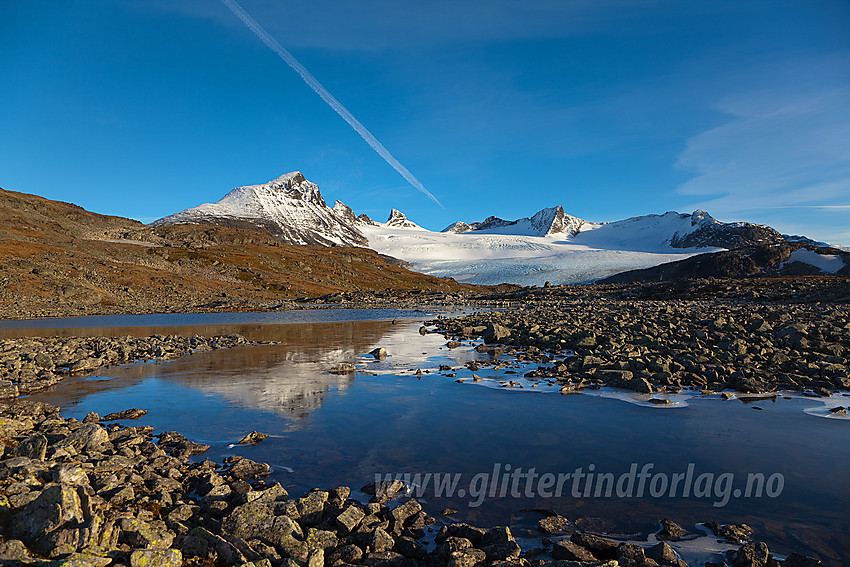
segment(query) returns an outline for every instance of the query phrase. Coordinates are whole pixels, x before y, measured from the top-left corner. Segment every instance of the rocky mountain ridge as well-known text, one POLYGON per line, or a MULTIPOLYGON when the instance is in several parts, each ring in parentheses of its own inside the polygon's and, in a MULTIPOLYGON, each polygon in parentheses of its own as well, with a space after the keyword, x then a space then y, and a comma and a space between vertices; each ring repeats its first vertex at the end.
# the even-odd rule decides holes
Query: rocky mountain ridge
MULTIPOLYGON (((262 229, 289 244, 303 244, 359 246, 370 247, 368 236, 361 230, 365 226, 380 226, 394 228, 424 229, 396 209, 392 209, 386 223, 377 223, 365 215, 358 216, 349 206, 338 200, 330 208, 325 202, 317 185, 309 181, 299 171, 293 171, 264 184, 236 187, 216 203, 207 203, 169 215, 154 222, 154 226, 181 224, 211 224, 262 229)), ((786 242, 782 234, 767 226, 743 222, 723 223, 702 210, 687 214, 670 212, 660 215, 645 215, 609 223, 590 222, 568 214, 560 205, 542 209, 533 215, 511 221, 492 216, 483 221, 469 223, 458 220, 441 232, 533 236, 561 236, 570 239, 583 232, 606 226, 610 228, 630 225, 644 220, 672 216, 691 221, 689 226, 659 224, 660 229, 670 233, 658 235, 673 248, 737 248, 786 242)))

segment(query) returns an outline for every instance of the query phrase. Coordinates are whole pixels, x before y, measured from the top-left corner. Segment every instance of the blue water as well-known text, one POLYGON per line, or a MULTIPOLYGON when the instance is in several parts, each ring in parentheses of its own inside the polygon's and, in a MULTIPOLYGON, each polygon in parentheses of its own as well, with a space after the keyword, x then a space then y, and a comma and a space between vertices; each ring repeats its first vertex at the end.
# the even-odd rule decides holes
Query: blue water
POLYGON ((62 406, 70 416, 81 418, 91 410, 102 414, 138 406, 150 411, 139 423, 183 433, 191 439, 213 445, 206 457, 217 460, 234 453, 273 465, 273 477, 295 494, 317 487, 350 486, 355 489, 374 480, 376 473, 449 473, 460 477, 457 487, 473 491, 472 479, 506 465, 543 474, 573 473, 577 468, 620 476, 632 466, 652 466, 651 473, 684 473, 692 463, 695 475, 734 473, 734 488, 743 488, 748 473, 781 474, 785 484, 777 497, 733 498, 718 508, 719 494, 653 497, 645 490, 643 497, 597 497, 572 494, 570 481, 559 497, 545 497, 536 490, 531 496, 500 497, 498 482, 495 497, 438 496, 431 487, 420 498, 433 515, 450 506, 460 512, 454 518, 482 525, 511 524, 519 534, 528 533, 540 515, 527 509, 551 507, 579 524, 602 531, 644 537, 656 528, 658 519, 669 518, 687 527, 705 521, 748 523, 775 552, 806 551, 836 566, 850 550, 850 483, 846 474, 850 471, 850 420, 824 419, 803 412, 823 402, 799 397, 745 402, 696 395, 677 408, 650 407, 604 397, 485 387, 480 384, 454 382, 472 374, 461 368, 454 379, 436 371, 438 364, 462 365, 466 360, 487 358, 466 347, 449 351, 439 335, 420 336, 417 331, 424 317, 417 320, 366 320, 328 323, 233 325, 249 337, 278 341, 282 344, 194 354, 173 362, 137 364, 109 369, 94 377, 69 379, 35 397, 62 406), (324 371, 340 361, 356 361, 361 371, 351 376, 335 376, 324 371), (253 429, 273 436, 255 447, 230 446, 253 429), (381 345, 392 355, 381 363, 363 355, 381 345), (417 379, 413 370, 430 370, 417 379))

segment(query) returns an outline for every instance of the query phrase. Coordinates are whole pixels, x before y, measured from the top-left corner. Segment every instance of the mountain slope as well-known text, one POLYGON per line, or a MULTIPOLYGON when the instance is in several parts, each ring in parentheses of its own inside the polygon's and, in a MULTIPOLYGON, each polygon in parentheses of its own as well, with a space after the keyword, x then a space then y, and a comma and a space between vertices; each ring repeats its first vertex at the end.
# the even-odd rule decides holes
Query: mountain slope
POLYGON ((770 246, 757 246, 697 255, 689 258, 644 269, 628 271, 605 278, 599 283, 624 283, 669 281, 700 278, 738 278, 772 276, 821 276, 825 275, 850 276, 850 253, 836 249, 790 243, 770 246))
POLYGON ((263 229, 289 244, 364 246, 368 243, 347 213, 351 209, 339 202, 347 211, 341 208, 331 209, 324 201, 317 185, 306 180, 302 174, 296 171, 281 176, 264 184, 239 187, 231 191, 216 203, 206 203, 165 217, 154 222, 154 226, 178 224, 215 224, 235 227, 263 229))
POLYGON ((456 292, 471 289, 452 280, 436 278, 407 270, 398 261, 364 248, 285 245, 264 230, 193 224, 146 226, 133 220, 96 214, 73 205, 0 189, 0 318, 135 313, 251 310, 272 308, 298 298, 323 296, 329 293, 418 289, 445 292, 456 292))
POLYGON ((681 248, 722 247, 720 248, 734 249, 752 246, 758 246, 782 243, 786 240, 780 233, 768 226, 742 222, 730 223, 721 223, 702 210, 696 210, 690 217, 692 230, 684 234, 677 234, 671 241, 671 246, 681 248))

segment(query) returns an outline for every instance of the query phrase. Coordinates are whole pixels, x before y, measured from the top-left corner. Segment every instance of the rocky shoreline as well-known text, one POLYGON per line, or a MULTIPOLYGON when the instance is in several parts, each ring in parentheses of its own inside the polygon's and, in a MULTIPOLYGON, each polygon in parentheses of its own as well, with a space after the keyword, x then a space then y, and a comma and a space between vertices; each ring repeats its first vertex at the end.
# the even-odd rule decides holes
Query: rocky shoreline
POLYGON ((850 390, 850 306, 843 303, 740 302, 720 299, 700 300, 644 300, 580 296, 542 302, 526 302, 512 310, 483 312, 456 318, 441 318, 428 322, 447 337, 450 347, 464 340, 482 338, 491 347, 479 346, 479 351, 512 354, 520 361, 538 362, 538 368, 525 375, 526 379, 556 381, 566 393, 590 387, 611 386, 648 394, 656 392, 675 393, 687 388, 709 391, 734 390, 757 395, 786 389, 825 397, 836 391, 850 390))
POLYGON ((707 299, 764 304, 811 304, 826 302, 850 304, 850 277, 801 276, 797 277, 749 278, 704 278, 669 282, 599 283, 585 285, 539 286, 524 287, 506 284, 448 291, 421 289, 392 289, 377 291, 346 291, 317 296, 274 299, 259 299, 236 293, 220 293, 209 301, 183 300, 155 298, 141 299, 125 304, 91 304, 69 301, 48 304, 15 304, 0 302, 0 319, 23 319, 80 316, 174 313, 268 312, 323 308, 376 308, 409 309, 418 308, 449 309, 462 306, 474 306, 494 308, 510 308, 530 304, 557 304, 566 300, 607 298, 612 300, 703 301, 707 299))
MULTIPOLYGON (((386 481, 361 488, 373 498, 366 504, 352 500, 350 488, 316 489, 294 499, 280 484, 268 481, 270 466, 241 457, 227 457, 222 464, 194 458, 210 449, 171 431, 154 435, 153 427, 108 423, 92 412, 82 422, 62 417, 57 406, 23 399, 0 405, 0 564, 9 565, 172 567, 183 565, 240 565, 244 567, 343 567, 359 565, 370 567, 645 567, 686 565, 666 542, 645 546, 621 542, 573 529, 565 518, 550 515, 539 522, 540 547, 522 551, 509 527, 480 528, 428 515, 417 500, 404 497, 400 481, 386 481)), ((728 564, 738 567, 804 567, 821 565, 817 560, 793 553, 784 561, 775 560, 764 543, 746 541, 751 531, 745 526, 708 525, 718 537, 744 545, 727 555, 728 564)), ((665 519, 657 538, 675 541, 686 536, 684 529, 665 519)), ((144 410, 132 409, 106 418, 135 419, 145 414, 144 410)), ((264 436, 248 434, 244 443, 253 444, 264 436)))
POLYGON ((153 335, 146 337, 52 337, 48 338, 32 337, 0 340, 0 399, 16 398, 20 395, 30 394, 53 385, 69 376, 87 373, 114 365, 153 360, 161 361, 174 359, 189 353, 266 343, 251 341, 239 335, 221 335, 210 337, 196 335, 189 337, 170 335, 153 335))

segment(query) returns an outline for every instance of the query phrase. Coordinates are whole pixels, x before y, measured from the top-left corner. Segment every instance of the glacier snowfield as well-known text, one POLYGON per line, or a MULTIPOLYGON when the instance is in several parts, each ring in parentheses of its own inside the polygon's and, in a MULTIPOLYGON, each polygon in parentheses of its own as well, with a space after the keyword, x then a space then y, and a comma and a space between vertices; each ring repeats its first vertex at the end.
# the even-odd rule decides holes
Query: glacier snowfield
POLYGON ((365 226, 359 227, 369 240, 369 247, 388 255, 410 262, 416 271, 442 277, 451 277, 464 283, 487 284, 512 283, 521 285, 566 284, 588 283, 624 271, 649 267, 686 258, 698 254, 722 250, 718 248, 700 248, 680 249, 669 246, 669 235, 678 231, 667 223, 647 221, 643 223, 612 223, 581 232, 571 237, 561 234, 542 236, 526 236, 472 232, 457 234, 449 232, 433 232, 420 228, 392 228, 384 226, 365 226))

